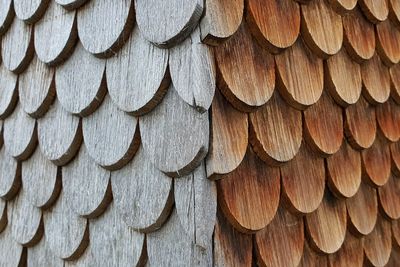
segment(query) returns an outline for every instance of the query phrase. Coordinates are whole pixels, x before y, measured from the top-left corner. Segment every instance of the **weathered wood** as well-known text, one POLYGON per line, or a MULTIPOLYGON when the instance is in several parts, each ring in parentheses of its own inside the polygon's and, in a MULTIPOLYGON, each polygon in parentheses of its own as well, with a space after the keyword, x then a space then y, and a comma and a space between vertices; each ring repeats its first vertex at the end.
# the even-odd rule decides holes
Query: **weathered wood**
POLYGON ((0 235, 0 254, 3 255, 0 259, 0 266, 17 266, 19 267, 26 266, 27 249, 22 246, 13 240, 11 232, 11 227, 7 227, 0 235))
POLYGON ((334 154, 330 157, 326 159, 326 169, 328 173, 328 184, 332 192, 336 195, 340 197, 348 198, 354 196, 357 192, 359 188, 361 181, 361 176, 362 172, 361 167, 361 156, 359 152, 352 149, 350 145, 345 141, 338 152, 334 154))
POLYGON ((371 59, 375 52, 375 36, 374 27, 363 15, 357 6, 354 10, 343 16, 342 21, 343 21, 344 37, 343 44, 349 54, 353 59, 362 64, 366 60, 371 59))
POLYGON ((346 225, 347 221, 346 204, 344 200, 337 199, 329 190, 326 190, 322 201, 319 207, 312 213, 305 216, 305 223, 310 244, 313 248, 320 252, 330 254, 334 253, 340 249, 344 241, 346 233, 346 225))
POLYGON ((358 0, 328 0, 328 1, 334 10, 338 13, 342 15, 343 15, 354 9, 356 7, 357 3, 358 0))
POLYGON ((328 258, 326 255, 322 255, 313 251, 305 241, 304 245, 303 256, 299 265, 299 267, 327 267, 328 265, 328 258))
POLYGON ((73 10, 78 8, 87 2, 89 0, 55 0, 55 2, 59 4, 65 8, 65 9, 69 10, 73 10))
POLYGON ((326 58, 335 54, 338 53, 342 46, 343 36, 343 28, 341 16, 334 11, 325 0, 315 0, 306 5, 302 5, 301 9, 302 13, 301 30, 303 39, 314 53, 321 57, 326 58))
POLYGON ((62 168, 62 182, 65 200, 73 212, 81 216, 91 218, 101 215, 110 203, 112 198, 111 191, 110 172, 102 168, 92 160, 85 146, 83 145, 75 159, 67 165, 62 168))
POLYGON ((216 84, 215 63, 213 51, 210 47, 202 43, 201 44, 200 29, 198 26, 190 36, 181 43, 170 49, 169 68, 171 74, 171 78, 175 89, 184 101, 201 112, 207 111, 211 105, 214 95, 216 84))
POLYGON ((55 76, 55 80, 58 100, 66 110, 74 114, 78 114, 82 116, 86 116, 92 113, 100 104, 106 93, 106 88, 104 76, 105 68, 105 60, 99 59, 88 53, 82 45, 78 43, 72 56, 63 64, 57 67, 55 76), (78 68, 75 66, 81 66, 78 68))
POLYGON ((31 155, 35 148, 37 144, 37 140, 36 121, 27 115, 23 110, 20 104, 18 103, 13 113, 4 121, 3 131, 4 144, 8 153, 12 156, 19 160, 25 160, 31 155))
POLYGON ((2 8, 0 10, 0 36, 4 34, 8 29, 10 26, 13 20, 15 14, 13 10, 13 1, 11 0, 1 0, 0 3, 0 4, 2 8))
POLYGON ((365 149, 371 147, 375 139, 377 130, 376 116, 375 107, 370 104, 361 96, 357 103, 353 105, 348 106, 345 111, 344 131, 348 141, 353 148, 359 150, 365 149))
POLYGON ((76 154, 82 142, 82 135, 80 119, 66 111, 61 105, 57 98, 45 116, 41 118, 37 121, 38 125, 38 134, 39 146, 45 157, 57 165, 60 166, 67 164, 76 154))
POLYGON ((34 246, 42 237, 44 231, 43 226, 42 215, 42 211, 30 203, 26 190, 23 185, 19 193, 13 201, 9 201, 7 207, 9 214, 9 227, 11 227, 11 232, 14 240, 23 246, 28 246, 26 247, 34 246))
POLYGON ((261 266, 269 266, 273 267, 286 266, 293 266, 294 267, 299 265, 303 252, 304 240, 304 229, 303 218, 294 216, 282 207, 280 207, 275 217, 267 227, 259 232, 255 235, 255 241, 257 257, 261 266))
POLYGON ((128 0, 115 2, 111 2, 107 0, 98 0, 96 1, 90 1, 79 10, 77 16, 78 32, 80 40, 87 51, 97 56, 111 56, 117 52, 127 40, 134 25, 134 14, 135 16, 133 0, 128 0))
POLYGON ((277 164, 286 162, 294 158, 300 147, 302 140, 302 117, 301 112, 286 104, 281 97, 278 92, 275 92, 270 101, 265 105, 257 109, 257 111, 250 114, 250 141, 256 154, 262 159, 268 163, 277 164))
POLYGON ((389 179, 386 184, 378 189, 379 201, 381 213, 391 220, 396 220, 400 218, 400 179, 391 175, 390 175, 389 179))
POLYGON ((376 26, 376 35, 378 40, 376 50, 380 57, 387 66, 392 66, 390 65, 399 63, 400 59, 400 42, 399 44, 400 36, 400 29, 396 28, 391 21, 388 19, 381 23, 376 26))
POLYGON ((117 54, 107 60, 106 66, 107 84, 109 93, 112 99, 117 106, 124 111, 138 115, 142 115, 152 110, 162 99, 167 90, 170 83, 170 78, 167 70, 168 62, 168 50, 159 48, 147 41, 136 26, 127 42, 117 54))
POLYGON ((28 65, 34 53, 33 45, 32 30, 32 26, 26 24, 21 20, 15 18, 9 29, 2 37, 1 44, 1 52, 2 60, 4 65, 7 69, 16 73, 21 73, 28 65))
POLYGON ((349 230, 354 234, 358 236, 363 235, 368 235, 374 228, 376 223, 378 212, 378 202, 377 197, 376 190, 367 184, 362 182, 357 193, 352 197, 346 200, 346 204, 348 215, 349 226, 349 230))
POLYGON ((8 223, 7 212, 7 204, 6 200, 2 199, 0 199, 0 233, 3 232, 6 227, 8 223))
POLYGON ((178 95, 172 85, 162 102, 151 112, 140 118, 139 122, 142 142, 146 155, 158 168, 169 176, 178 177, 183 176, 189 173, 199 165, 208 152, 209 134, 209 127, 208 112, 200 113, 185 103, 178 95))
POLYGON ((291 161, 280 167, 282 179, 282 188, 283 192, 282 196, 285 203, 293 212, 305 214, 312 212, 318 208, 323 198, 325 186, 325 173, 324 160, 313 153, 303 144, 300 149, 296 157, 291 161))
POLYGON ((52 205, 58 196, 61 189, 61 179, 60 170, 54 164, 44 157, 44 156, 38 147, 30 158, 22 163, 21 171, 22 181, 26 195, 32 205, 42 209, 46 209, 52 205))
POLYGON ((0 105, 0 119, 4 119, 10 115, 17 104, 18 98, 17 80, 18 76, 6 69, 2 63, 0 66, 0 86, 1 90, 0 105))
POLYGON ((195 244, 206 249, 212 239, 214 227, 216 221, 217 199, 217 194, 215 182, 207 179, 204 162, 192 173, 179 179, 174 179, 174 189, 175 205, 183 230, 194 240, 195 244))
POLYGON ((230 37, 236 32, 242 21, 244 10, 244 0, 206 0, 205 2, 206 10, 205 15, 202 19, 200 24, 202 41, 210 45, 217 45, 221 43, 230 37))
POLYGON ((363 238, 358 238, 347 232, 345 241, 340 249, 336 253, 328 255, 329 262, 329 266, 346 267, 351 266, 362 267, 364 258, 363 243, 363 238))
POLYGON ((49 108, 54 99, 56 91, 55 92, 54 77, 54 69, 50 68, 40 61, 39 61, 35 55, 30 64, 27 68, 23 73, 19 75, 18 86, 19 97, 23 110, 32 117, 37 118, 42 117, 49 108))
POLYGON ((359 0, 359 5, 364 13, 364 14, 372 23, 377 24, 387 19, 389 10, 388 7, 387 1, 383 0, 359 0))
POLYGON ((50 1, 51 0, 13 0, 14 4, 14 8, 16 16, 21 20, 23 20, 25 23, 32 24, 39 20, 42 16, 46 9, 50 1))
POLYGON ((343 107, 345 107, 356 103, 360 97, 361 93, 362 86, 361 69, 359 64, 358 64, 349 57, 345 49, 342 48, 337 54, 329 58, 325 63, 325 79, 328 91, 337 103, 343 107))
POLYGON ((136 0, 135 2, 136 18, 138 26, 145 38, 159 46, 166 47, 171 47, 179 43, 187 37, 196 26, 203 13, 204 1, 200 0, 174 0, 167 2, 160 0, 136 0), (163 28, 159 26, 163 24, 163 28))
POLYGON ((218 212, 217 217, 217 221, 215 225, 214 238, 214 266, 219 267, 231 266, 234 267, 248 267, 252 266, 252 235, 243 234, 238 231, 232 226, 229 223, 224 217, 221 212, 218 212))
POLYGON ((219 174, 225 174, 230 172, 237 168, 237 167, 243 159, 245 155, 248 143, 248 117, 246 113, 243 113, 237 110, 230 105, 217 89, 211 108, 211 122, 212 124, 210 138, 210 150, 207 156, 206 166, 207 170, 207 176, 211 179, 215 179, 224 178, 219 174))
POLYGON ((142 147, 140 147, 133 160, 121 169, 111 173, 111 182, 115 207, 121 215, 123 221, 129 226, 141 232, 150 232, 156 230, 161 227, 169 215, 173 204, 173 198, 172 179, 157 169, 145 155, 142 147), (135 186, 131 185, 135 182, 135 186))
POLYGON ((111 99, 107 94, 101 106, 92 114, 82 119, 82 128, 85 145, 89 154, 94 160, 98 164, 107 169, 112 170, 119 169, 132 159, 137 150, 140 143, 140 137, 138 128, 138 119, 134 117, 130 116, 113 104, 111 99))
POLYGON ((270 98, 274 90, 275 82, 275 74, 273 56, 260 47, 252 37, 245 23, 242 23, 235 35, 224 43, 214 49, 217 66, 217 86, 233 106, 242 111, 247 112, 266 103, 270 98), (237 55, 241 55, 239 58, 237 55))
POLYGON ((389 259, 391 251, 392 246, 391 231, 391 226, 390 222, 379 216, 377 223, 374 230, 369 235, 365 237, 364 242, 364 250, 366 263, 368 263, 373 266, 385 266, 389 259))
POLYGON ((79 258, 86 248, 89 242, 89 235, 87 219, 80 217, 71 210, 68 205, 69 203, 62 190, 59 198, 54 206, 49 211, 44 213, 43 217, 45 229, 45 240, 53 254, 54 254, 63 259, 68 260, 73 260, 79 258))
POLYGON ((74 11, 69 12, 64 9, 58 4, 52 0, 43 18, 35 24, 34 31, 34 43, 36 54, 41 61, 52 66, 57 65, 70 56, 77 39, 76 17, 76 12, 74 11))
POLYGON ((11 156, 7 153, 5 147, 3 146, 0 151, 0 197, 7 200, 11 199, 15 196, 19 189, 21 185, 21 165, 11 156))
POLYGON ((379 125, 380 129, 383 134, 385 138, 392 142, 397 142, 400 138, 400 107, 390 98, 386 102, 376 107, 376 112, 377 124, 379 125))
POLYGON ((391 81, 391 97, 395 100, 397 104, 400 104, 400 64, 394 64, 389 70, 391 81))
POLYGON ((110 205, 106 212, 99 218, 90 222, 89 226, 90 240, 90 244, 84 254, 79 260, 79 265, 84 266, 90 266, 94 267, 99 266, 142 266, 146 258, 144 246, 145 235, 137 232, 125 224, 112 203, 110 205))
POLYGON ((239 166, 232 172, 224 176, 224 179, 217 181, 218 191, 218 201, 225 215, 231 224, 240 231, 245 233, 254 232, 264 228, 269 224, 274 217, 278 207, 280 196, 280 180, 279 169, 270 167, 260 160, 250 148, 248 148, 245 158, 239 166), (259 212, 254 212, 256 210, 259 212))
POLYGON ((362 151, 362 161, 363 179, 375 187, 379 187, 385 184, 388 180, 390 175, 391 165, 391 160, 389 144, 379 136, 378 135, 372 146, 366 150, 362 151))
POLYGON ((270 50, 270 52, 277 53, 283 49, 291 46, 296 40, 300 32, 300 9, 298 4, 293 1, 287 0, 274 0, 270 1, 250 0, 246 2, 247 13, 246 18, 249 23, 251 31, 260 44, 270 50), (285 25, 285 30, 282 30, 281 25, 285 25))
POLYGON ((27 262, 27 266, 45 266, 60 267, 64 267, 64 261, 52 252, 49 246, 49 242, 46 242, 45 238, 42 238, 40 242, 34 246, 29 248, 28 249, 27 262))
POLYGON ((322 94, 323 88, 323 64, 322 60, 316 57, 305 45, 300 37, 295 44, 283 52, 275 57, 278 75, 277 82, 277 88, 281 94, 289 104, 298 109, 303 109, 316 103, 322 94))
POLYGON ((304 118, 304 123, 303 127, 304 131, 304 139, 309 145, 312 150, 323 156, 331 155, 337 152, 340 148, 343 138, 343 125, 342 110, 325 91, 324 91, 320 99, 313 105, 303 112, 304 118))

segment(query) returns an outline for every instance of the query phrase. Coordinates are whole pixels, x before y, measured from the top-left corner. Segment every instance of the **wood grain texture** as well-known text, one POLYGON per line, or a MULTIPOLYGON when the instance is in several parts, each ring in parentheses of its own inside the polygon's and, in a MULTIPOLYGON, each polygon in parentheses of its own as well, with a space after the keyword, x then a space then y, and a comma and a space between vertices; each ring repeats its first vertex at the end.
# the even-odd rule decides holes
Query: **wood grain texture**
POLYGON ((140 232, 150 232, 159 229, 167 218, 170 213, 173 203, 173 198, 172 179, 157 169, 145 155, 142 147, 140 147, 133 160, 121 169, 111 173, 111 182, 113 193, 113 199, 115 204, 114 209, 117 209, 122 219, 127 225, 140 232), (133 181, 136 186, 131 186, 133 181))
POLYGON ((391 254, 388 262, 386 266, 389 267, 395 267, 399 265, 400 263, 400 252, 398 250, 394 249, 392 249, 391 252, 391 254))
POLYGON ((92 113, 100 104, 106 93, 106 88, 104 76, 105 68, 105 60, 99 59, 88 53, 82 45, 78 43, 72 56, 63 64, 57 67, 55 76, 55 80, 58 100, 66 110, 74 114, 78 114, 82 116, 86 116, 92 113), (80 68, 76 68, 77 64, 80 68))
POLYGON ((286 164, 280 167, 282 179, 283 192, 282 196, 286 205, 293 212, 304 214, 310 213, 317 209, 321 202, 324 194, 325 184, 325 173, 324 160, 313 153, 303 144, 295 158, 286 164))
POLYGON ((217 66, 217 86, 234 107, 242 111, 247 112, 266 103, 270 98, 274 90, 275 82, 275 72, 273 58, 270 54, 261 48, 251 36, 249 32, 246 24, 242 23, 235 35, 224 43, 214 49, 217 66), (240 59, 237 55, 241 55, 240 59))
POLYGON ((372 23, 377 24, 387 19, 389 10, 388 7, 387 1, 383 0, 360 0, 359 2, 359 6, 360 6, 364 14, 372 23))
POLYGON ((89 116, 82 119, 82 128, 85 145, 89 154, 94 160, 96 163, 105 168, 111 170, 119 169, 132 159, 140 143, 140 137, 138 127, 138 119, 125 113, 114 105, 110 97, 107 94, 102 104, 98 109, 98 110, 89 116))
POLYGON ((279 55, 275 56, 275 60, 278 74, 277 81, 277 88, 286 101, 295 108, 303 109, 316 103, 322 94, 323 88, 323 64, 322 60, 316 57, 305 45, 302 39, 298 39, 296 43, 279 55))
POLYGON ((363 15, 357 6, 355 9, 347 14, 342 18, 344 33, 344 37, 343 44, 350 56, 359 63, 362 63, 366 60, 372 58, 375 52, 375 36, 374 27, 363 15))
POLYGON ((389 259, 391 251, 392 245, 391 226, 390 222, 383 218, 379 217, 376 225, 374 230, 369 235, 365 237, 364 244, 364 250, 366 263, 368 263, 373 266, 385 266, 389 259))
POLYGON ((39 20, 42 16, 46 9, 50 1, 51 0, 13 0, 14 4, 14 8, 16 16, 21 20, 23 20, 25 23, 32 24, 39 20))
POLYGON ((28 65, 32 57, 34 52, 33 45, 32 30, 32 26, 26 24, 21 20, 15 18, 9 29, 2 37, 1 44, 1 53, 2 61, 4 65, 7 69, 16 73, 21 73, 28 65))
POLYGON ((329 187, 334 194, 340 197, 348 198, 354 196, 357 192, 359 188, 361 181, 362 170, 361 167, 361 156, 359 152, 352 149, 350 145, 344 141, 339 151, 330 157, 326 159, 326 169, 328 173, 328 183, 329 187))
POLYGON ((257 231, 267 226, 274 217, 278 207, 280 195, 280 182, 279 169, 270 167, 260 160, 250 148, 248 148, 245 158, 239 166, 232 172, 228 174, 221 180, 217 181, 218 191, 218 201, 225 215, 231 224, 237 229, 242 232, 249 233, 257 231), (254 212, 256 209, 258 212, 254 212))
POLYGON ((210 45, 217 45, 221 43, 230 37, 236 32, 242 21, 244 10, 244 0, 225 0, 221 1, 215 0, 205 0, 205 10, 206 8, 205 16, 201 20, 200 24, 201 30, 201 35, 202 41, 210 45))
POLYGON ((298 4, 293 1, 287 0, 274 0, 270 1, 250 0, 247 3, 247 13, 246 18, 249 23, 251 31, 260 44, 270 50, 270 52, 276 53, 283 49, 291 46, 296 40, 300 32, 300 9, 298 4), (285 30, 282 30, 281 25, 285 25, 285 30))
POLYGON ((181 43, 170 49, 169 68, 171 74, 171 78, 175 89, 184 101, 201 112, 207 111, 211 104, 214 96, 216 84, 216 78, 215 63, 213 51, 208 45, 201 43, 200 29, 198 26, 190 36, 181 43))
POLYGON ((44 231, 43 226, 42 215, 42 211, 30 203, 27 193, 23 186, 19 193, 13 201, 9 201, 7 207, 9 214, 9 227, 11 227, 11 232, 14 240, 23 246, 34 246, 42 237, 44 231))
POLYGON ((88 220, 75 214, 69 207, 63 191, 62 191, 55 205, 49 211, 44 213, 45 240, 52 252, 52 253, 65 260, 73 260, 79 258, 86 248, 89 242, 88 220))
POLYGON ((147 156, 155 165, 158 168, 169 176, 178 177, 183 176, 189 173, 199 165, 206 155, 208 151, 209 133, 209 129, 208 112, 200 113, 185 103, 177 94, 173 86, 171 86, 168 91, 163 101, 151 112, 140 118, 139 122, 143 147, 147 156))
POLYGON ((212 237, 216 220, 217 202, 217 192, 215 182, 207 179, 204 162, 192 173, 179 179, 174 179, 174 189, 175 205, 183 230, 194 240, 195 244, 206 249, 212 237))
POLYGON ((360 65, 351 59, 345 49, 342 48, 337 54, 331 57, 325 61, 324 70, 326 85, 329 93, 339 105, 345 107, 356 103, 361 95, 362 85, 361 70, 360 65))
POLYGON ((137 232, 124 223, 116 208, 112 203, 106 211, 99 219, 94 220, 89 224, 90 244, 84 254, 79 260, 79 265, 84 266, 142 266, 145 260, 145 250, 143 246, 144 245, 145 235, 137 232))
POLYGON ((301 32, 304 40, 313 52, 317 54, 320 57, 328 57, 338 53, 342 46, 343 38, 343 28, 341 16, 334 11, 325 0, 315 0, 306 5, 301 6, 302 15, 301 20, 301 32))
POLYGON ((138 29, 139 28, 135 28, 127 42, 117 54, 107 60, 106 71, 108 91, 112 99, 117 106, 124 111, 137 115, 142 115, 152 110, 162 99, 168 88, 170 81, 169 74, 167 70, 168 62, 168 50, 158 48, 145 39, 138 29))
POLYGON ((400 29, 394 26, 395 25, 388 19, 378 24, 376 27, 377 45, 376 50, 380 57, 386 65, 390 66, 399 62, 400 60, 400 42, 399 44, 400 36, 400 29))
POLYGON ((4 199, 12 199, 18 192, 20 188, 21 184, 21 165, 11 156, 7 153, 5 147, 3 146, 0 151, 0 196, 4 199))
POLYGON ((251 124, 250 125, 250 141, 256 154, 262 159, 268 163, 277 164, 286 162, 294 158, 300 147, 302 140, 302 117, 301 112, 293 108, 286 103, 276 91, 269 102, 265 105, 257 109, 257 111, 249 115, 251 124))
POLYGON ((378 202, 376 190, 367 184, 362 182, 357 193, 353 197, 346 199, 346 204, 348 215, 349 229, 354 235, 358 236, 367 235, 371 233, 375 226, 377 218, 378 212, 378 202))
POLYGON ((400 176, 400 142, 396 142, 390 145, 391 157, 392 173, 398 177, 400 176))
POLYGON ((0 4, 2 8, 1 7, 0 14, 0 35, 2 35, 7 31, 11 24, 13 20, 15 13, 13 10, 13 1, 11 0, 1 0, 0 4))
POLYGON ((78 8, 87 2, 89 0, 55 0, 55 2, 62 6, 66 9, 69 10, 73 10, 78 8))
POLYGON ((196 0, 174 0, 167 2, 160 0, 135 0, 136 20, 140 31, 144 34, 145 38, 159 46, 166 47, 172 47, 185 39, 197 25, 199 20, 203 13, 204 1, 196 0), (159 27, 159 25, 164 25, 164 27, 159 27))
POLYGON ((11 232, 11 227, 7 227, 0 235, 0 251, 1 255, 7 255, 0 258, 0 265, 5 266, 26 266, 27 249, 22 246, 13 240, 11 232))
POLYGON ((304 228, 303 219, 293 215, 283 208, 281 206, 274 218, 266 228, 256 233, 255 238, 256 251, 258 260, 261 266, 297 266, 300 262, 303 253, 304 237, 304 228))
POLYGON ((356 7, 357 3, 358 0, 328 0, 329 3, 336 12, 342 15, 343 15, 354 9, 356 7))
POLYGON ((94 55, 102 57, 105 56, 110 56, 116 53, 127 40, 134 24, 134 5, 132 0, 119 1, 112 3, 106 0, 100 0, 96 1, 89 1, 86 5, 79 9, 77 16, 77 21, 79 38, 86 50, 94 55))
POLYGON ((4 119, 10 115, 17 104, 18 98, 17 80, 18 76, 6 69, 2 63, 0 66, 0 85, 1 90, 0 101, 0 119, 4 119))
POLYGON ((211 242, 206 249, 195 245, 193 239, 189 236, 186 233, 183 229, 180 222, 179 217, 175 209, 174 209, 168 221, 160 230, 147 235, 147 242, 148 264, 150 266, 158 266, 162 265, 169 266, 210 266, 212 259, 211 242))
POLYGON ((376 115, 375 107, 370 104, 361 96, 357 103, 353 105, 348 106, 345 111, 344 131, 348 141, 353 148, 358 150, 362 150, 371 147, 375 139, 377 130, 376 115))
POLYGON ((18 85, 18 89, 20 102, 24 111, 32 117, 37 118, 41 117, 46 112, 53 101, 56 93, 55 89, 54 80, 54 69, 50 68, 35 57, 34 57, 30 64, 27 68, 23 73, 19 75, 18 85))
POLYGON ((61 189, 61 179, 60 170, 54 164, 44 157, 44 156, 38 147, 30 158, 22 163, 21 171, 22 181, 27 197, 32 205, 39 208, 46 209, 52 205, 58 196, 61 189))
POLYGON ((222 174, 228 173, 236 169, 243 159, 245 155, 248 143, 248 117, 246 113, 242 113, 231 106, 217 89, 211 108, 211 120, 210 149, 208 154, 206 163, 207 171, 207 176, 211 179, 216 179, 223 178, 222 174))
POLYGON ((400 218, 400 179, 391 175, 390 176, 388 182, 384 185, 378 189, 379 201, 381 213, 391 220, 396 220, 400 218))
POLYGON ((345 240, 343 244, 340 249, 336 253, 328 255, 329 262, 329 266, 345 267, 350 266, 356 266, 360 267, 363 266, 364 255, 363 246, 363 239, 353 236, 351 233, 347 232, 345 240))
POLYGON ((361 66, 361 71, 363 83, 363 88, 362 92, 364 97, 372 104, 377 104, 384 103, 389 98, 390 94, 390 77, 389 70, 382 62, 376 53, 371 59, 361 66))
POLYGON ((214 238, 214 265, 217 267, 222 267, 226 266, 239 267, 241 266, 248 267, 252 266, 252 235, 243 234, 236 230, 224 217, 221 212, 217 212, 217 220, 215 225, 214 238))
POLYGON ((299 265, 299 267, 327 267, 328 265, 328 258, 326 255, 322 255, 316 252, 312 249, 311 249, 309 245, 305 241, 304 246, 303 255, 301 261, 299 265))
POLYGON ((38 125, 38 137, 40 149, 47 159, 48 159, 58 166, 61 166, 66 164, 75 156, 78 151, 82 141, 82 133, 80 119, 66 111, 61 105, 57 98, 45 116, 41 118, 37 121, 38 125))
POLYGON ((337 199, 329 190, 326 190, 321 205, 312 213, 306 215, 305 222, 310 244, 313 248, 320 252, 330 254, 334 253, 339 250, 343 243, 345 238, 346 232, 347 215, 346 212, 346 204, 344 200, 337 199))
POLYGON ((29 248, 28 247, 27 264, 29 266, 45 266, 60 267, 64 267, 64 261, 52 252, 49 246, 49 243, 46 242, 45 238, 42 238, 40 242, 34 246, 29 248))
POLYGON ((379 136, 378 136, 372 146, 366 150, 362 151, 362 161, 363 177, 367 182, 376 187, 379 187, 385 184, 388 180, 390 175, 391 165, 391 160, 389 144, 379 136))
POLYGON ((392 236, 392 243, 394 250, 395 248, 397 252, 400 245, 400 220, 393 220, 392 222, 391 220, 392 236))
POLYGON ((37 140, 36 121, 27 115, 23 110, 20 104, 17 105, 14 111, 4 122, 3 128, 3 132, 4 144, 8 153, 12 156, 19 160, 25 160, 31 155, 35 148, 37 144, 37 140))
POLYGON ((389 11, 389 18, 395 25, 395 26, 399 28, 400 26, 400 5, 399 1, 395 0, 390 0, 388 1, 389 11))
POLYGON ((400 104, 400 64, 394 64, 389 70, 391 81, 391 96, 396 103, 399 104, 400 104))
POLYGON ((67 204, 76 214, 84 217, 93 218, 98 216, 104 212, 112 198, 111 193, 110 172, 100 167, 91 159, 85 146, 82 146, 79 153, 73 161, 62 168, 62 182, 64 194, 67 204))
POLYGON ((400 107, 390 97, 384 104, 376 106, 376 113, 377 123, 379 127, 385 138, 392 142, 397 142, 400 138, 400 107))
POLYGON ((41 61, 47 64, 54 66, 62 62, 70 56, 77 39, 76 18, 75 20, 76 12, 74 11, 67 11, 54 1, 51 1, 43 18, 35 24, 34 31, 34 43, 36 54, 41 61))
POLYGON ((337 152, 340 148, 343 138, 343 125, 342 110, 325 91, 316 103, 303 112, 304 118, 304 124, 303 128, 304 134, 304 139, 312 150, 323 156, 331 155, 337 152))
POLYGON ((3 232, 6 227, 8 223, 7 212, 7 204, 6 200, 2 199, 0 201, 0 233, 3 232))

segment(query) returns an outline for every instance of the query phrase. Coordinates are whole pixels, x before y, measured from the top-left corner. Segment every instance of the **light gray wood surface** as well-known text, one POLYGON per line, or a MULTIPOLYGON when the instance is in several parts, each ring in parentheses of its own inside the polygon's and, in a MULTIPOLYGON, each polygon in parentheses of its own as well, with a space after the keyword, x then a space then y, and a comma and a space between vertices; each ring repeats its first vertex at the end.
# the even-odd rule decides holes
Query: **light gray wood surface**
POLYGON ((51 0, 13 0, 15 13, 18 18, 26 23, 32 24, 34 23, 41 18, 48 5, 51 0))
POLYGON ((16 14, 12 11, 13 9, 13 1, 11 0, 1 0, 0 3, 1 8, 0 9, 0 36, 5 33, 8 29, 15 15, 16 14))
POLYGON ((17 102, 18 98, 17 82, 18 76, 7 69, 5 67, 2 63, 0 66, 0 89, 1 87, 0 94, 0 119, 4 119, 11 114, 17 102))
POLYGON ((86 3, 89 0, 55 0, 55 2, 61 5, 66 9, 68 10, 72 10, 77 8, 86 3))
POLYGON ((26 259, 26 248, 24 248, 19 244, 15 241, 13 240, 11 232, 11 228, 9 225, 0 235, 0 254, 2 255, 6 255, 8 256, 0 257, 0 266, 24 266, 26 259))
POLYGON ((10 199, 15 196, 19 189, 21 185, 21 167, 19 163, 11 156, 7 153, 4 145, 0 151, 0 197, 6 199, 10 199))
POLYGON ((27 266, 33 266, 37 267, 41 266, 62 267, 64 267, 64 261, 52 252, 49 247, 49 243, 47 243, 45 238, 42 238, 40 242, 34 246, 29 248, 28 249, 27 262, 27 266))

